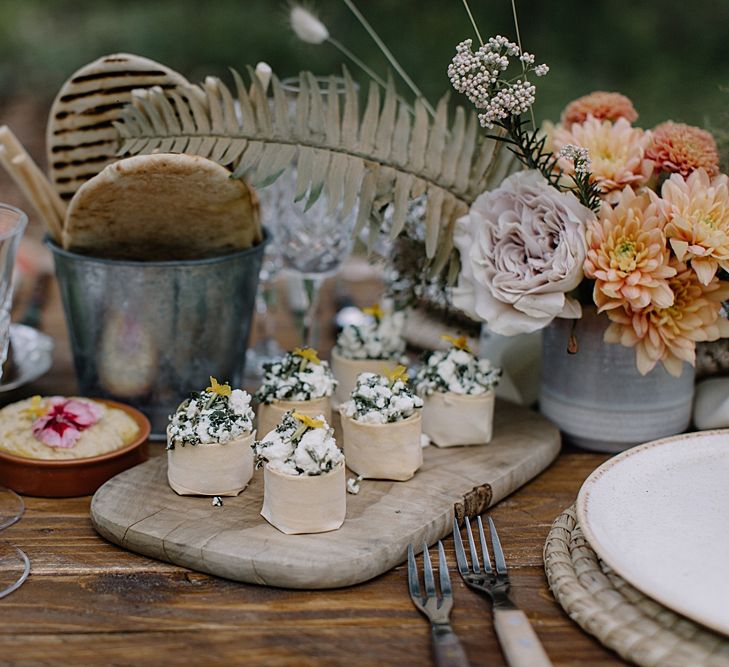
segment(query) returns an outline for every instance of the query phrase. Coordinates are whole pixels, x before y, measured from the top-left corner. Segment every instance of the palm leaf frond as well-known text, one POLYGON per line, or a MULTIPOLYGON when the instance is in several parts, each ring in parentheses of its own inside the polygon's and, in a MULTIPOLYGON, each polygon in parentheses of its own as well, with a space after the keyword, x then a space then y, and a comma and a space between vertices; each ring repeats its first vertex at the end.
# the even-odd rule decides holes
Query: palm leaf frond
POLYGON ((459 106, 451 123, 447 95, 439 103, 433 120, 421 99, 411 109, 399 100, 392 79, 384 89, 372 82, 364 109, 360 116, 357 87, 345 69, 343 82, 331 76, 323 89, 311 73, 300 74, 297 94, 292 96, 274 75, 271 82, 272 97, 268 98, 254 73, 249 68, 248 83, 233 70, 234 92, 218 78, 208 77, 202 85, 185 85, 172 90, 152 89, 136 93, 116 126, 121 142, 120 155, 160 152, 182 152, 204 156, 232 169, 235 177, 246 177, 259 188, 272 182, 291 165, 297 165, 296 200, 305 200, 308 208, 325 192, 332 212, 341 204, 345 214, 359 204, 356 229, 361 231, 369 222, 371 231, 377 228, 375 212, 391 202, 394 206, 390 232, 393 238, 404 230, 409 201, 426 193, 428 202, 425 223, 426 252, 433 272, 454 271, 457 265, 452 238, 455 219, 465 213, 478 195, 498 185, 504 177, 520 168, 515 158, 500 142, 480 136, 476 116, 459 106))

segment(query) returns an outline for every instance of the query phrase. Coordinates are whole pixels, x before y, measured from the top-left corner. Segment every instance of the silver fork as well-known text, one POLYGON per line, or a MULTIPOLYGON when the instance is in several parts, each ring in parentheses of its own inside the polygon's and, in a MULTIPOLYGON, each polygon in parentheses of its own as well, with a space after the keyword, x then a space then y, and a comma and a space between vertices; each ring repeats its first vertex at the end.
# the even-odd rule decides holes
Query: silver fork
POLYGON ((410 596, 414 604, 431 622, 433 646, 437 667, 469 667, 469 663, 459 640, 448 621, 453 604, 453 597, 448 568, 442 543, 438 541, 439 559, 439 577, 441 593, 440 600, 437 595, 434 575, 427 544, 423 543, 423 574, 425 594, 421 595, 418 570, 412 545, 408 545, 408 580, 410 596))
POLYGON ((488 517, 489 527, 494 554, 494 570, 492 566, 481 519, 477 516, 482 567, 479 558, 470 521, 465 519, 471 561, 469 565, 457 521, 454 519, 454 535, 455 549, 459 572, 468 586, 489 596, 493 604, 495 630, 510 667, 552 667, 552 664, 525 614, 515 606, 508 594, 510 586, 504 555, 498 535, 492 520, 488 517))

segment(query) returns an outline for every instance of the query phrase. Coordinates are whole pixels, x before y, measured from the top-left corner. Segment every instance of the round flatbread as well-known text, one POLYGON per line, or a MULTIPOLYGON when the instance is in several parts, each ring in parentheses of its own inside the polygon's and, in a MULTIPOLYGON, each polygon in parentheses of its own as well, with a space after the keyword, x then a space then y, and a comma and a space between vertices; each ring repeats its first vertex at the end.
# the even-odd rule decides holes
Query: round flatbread
POLYGON ((241 180, 231 178, 228 170, 209 159, 183 154, 155 154, 128 158, 115 162, 81 186, 69 205, 63 232, 63 244, 65 248, 76 252, 109 258, 143 260, 169 260, 196 259, 215 256, 248 248, 262 239, 257 198, 251 189, 241 180))
POLYGON ((68 201, 82 184, 117 159, 119 136, 112 123, 119 119, 123 107, 132 100, 132 90, 157 86, 167 90, 188 82, 185 78, 161 64, 139 56, 127 54, 113 54, 101 58, 79 69, 63 84, 52 105, 47 126, 46 141, 49 175, 55 189, 64 200, 68 201))

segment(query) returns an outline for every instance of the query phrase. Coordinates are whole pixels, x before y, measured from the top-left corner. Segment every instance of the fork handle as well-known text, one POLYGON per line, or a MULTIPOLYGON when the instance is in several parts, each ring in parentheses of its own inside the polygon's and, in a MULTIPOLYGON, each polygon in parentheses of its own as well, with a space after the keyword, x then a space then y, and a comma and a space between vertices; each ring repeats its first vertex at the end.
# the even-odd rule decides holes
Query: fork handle
POLYGON ((432 636, 435 659, 437 667, 469 667, 469 663, 462 646, 457 636, 449 624, 434 624, 432 627, 432 636))
POLYGON ((521 610, 515 609, 500 610, 494 609, 494 625, 503 651, 510 667, 552 667, 552 664, 525 614, 521 610))

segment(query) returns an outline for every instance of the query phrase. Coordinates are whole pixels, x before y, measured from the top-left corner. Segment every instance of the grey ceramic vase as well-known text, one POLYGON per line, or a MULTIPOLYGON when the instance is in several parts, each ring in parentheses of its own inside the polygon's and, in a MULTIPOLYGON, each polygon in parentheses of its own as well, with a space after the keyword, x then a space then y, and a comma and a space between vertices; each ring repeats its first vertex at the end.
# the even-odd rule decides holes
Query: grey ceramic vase
POLYGON ((574 320, 556 319, 543 332, 543 353, 539 403, 541 412, 560 428, 566 442, 594 451, 617 452, 647 441, 683 432, 690 424, 694 386, 694 368, 685 363, 682 375, 677 378, 669 374, 660 363, 644 377, 636 369, 634 349, 603 342, 603 336, 609 322, 607 316, 598 314, 594 308, 585 308, 582 319, 577 322, 574 332, 577 344, 577 353, 568 353, 568 343, 574 320))

